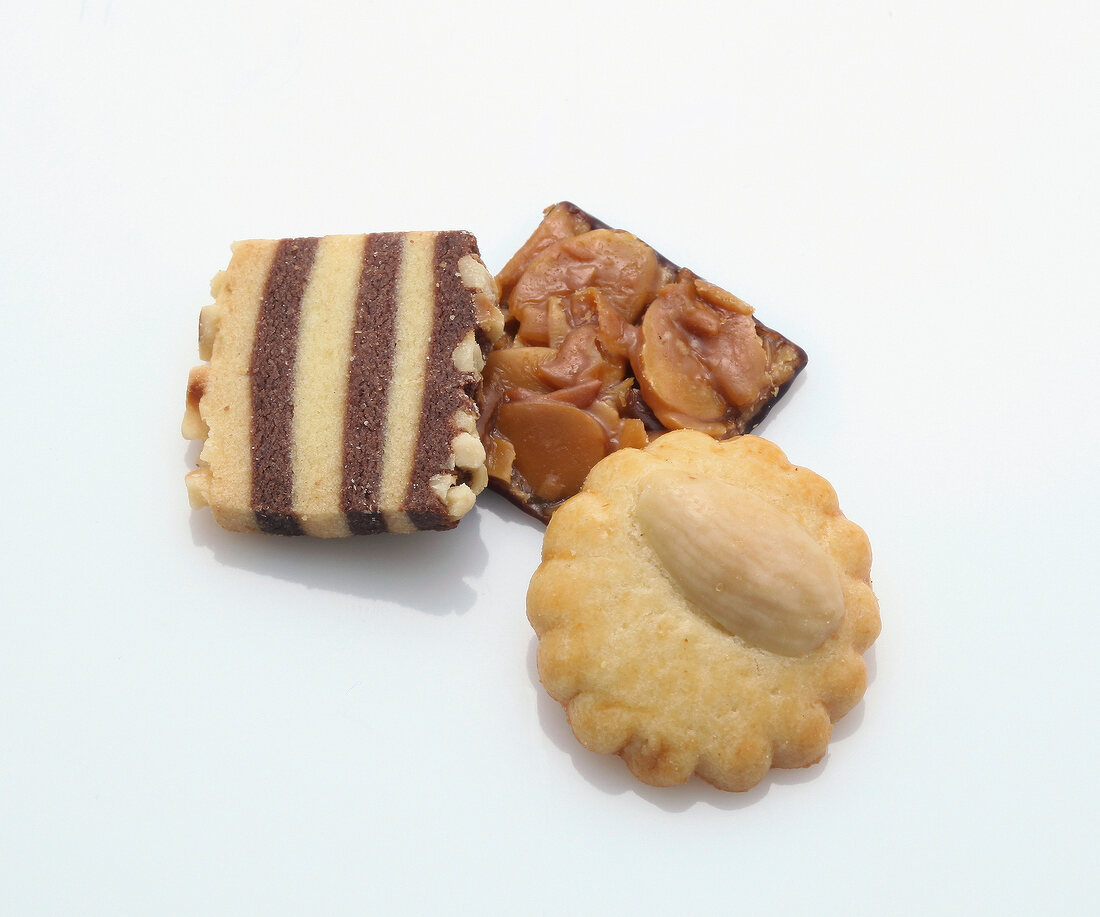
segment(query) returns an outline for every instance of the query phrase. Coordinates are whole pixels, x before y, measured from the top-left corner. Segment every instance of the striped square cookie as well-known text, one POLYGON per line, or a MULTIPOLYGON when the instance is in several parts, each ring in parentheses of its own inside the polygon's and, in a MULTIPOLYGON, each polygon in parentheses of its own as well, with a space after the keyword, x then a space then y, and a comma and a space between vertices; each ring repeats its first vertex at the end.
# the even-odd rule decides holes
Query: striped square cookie
POLYGON ((477 398, 486 354, 503 329, 496 284, 480 259, 475 238, 467 232, 447 231, 333 236, 236 242, 229 266, 210 285, 215 302, 201 311, 199 334, 200 365, 190 373, 183 429, 186 438, 204 440, 197 468, 186 477, 192 507, 210 506, 218 523, 229 530, 324 537, 453 528, 486 484, 485 453, 477 433, 477 398))

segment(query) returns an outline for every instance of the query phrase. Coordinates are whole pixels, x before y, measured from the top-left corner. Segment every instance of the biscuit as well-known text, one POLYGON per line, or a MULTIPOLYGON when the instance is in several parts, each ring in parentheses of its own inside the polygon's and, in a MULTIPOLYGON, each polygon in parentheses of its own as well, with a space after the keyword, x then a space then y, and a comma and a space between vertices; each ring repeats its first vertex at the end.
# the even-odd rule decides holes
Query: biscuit
POLYGON ((870 585, 871 550, 864 532, 841 513, 833 488, 821 476, 790 464, 777 446, 751 434, 720 442, 694 430, 666 433, 643 450, 620 450, 595 466, 581 492, 558 509, 547 528, 542 561, 527 591, 527 614, 539 640, 538 669, 543 686, 564 708, 577 739, 591 751, 620 754, 637 778, 659 787, 685 782, 693 773, 722 790, 743 791, 757 784, 771 767, 794 768, 815 764, 824 756, 833 724, 859 703, 867 683, 862 656, 879 634, 878 604, 870 585))
POLYGON ((507 318, 505 337, 488 358, 482 433, 487 446, 490 486, 545 523, 563 501, 578 491, 592 465, 616 449, 642 446, 670 429, 695 429, 720 439, 747 432, 762 420, 808 362, 804 350, 762 323, 747 303, 677 265, 629 232, 613 229, 569 202, 564 202, 547 209, 543 221, 498 276, 507 318))
POLYGON ((495 281, 482 264, 473 235, 457 231, 372 234, 238 242, 228 268, 211 282, 215 303, 202 309, 199 333, 200 358, 210 361, 191 371, 183 429, 186 438, 205 440, 196 469, 186 477, 193 507, 209 506, 220 525, 236 531, 327 537, 454 527, 487 483, 484 448, 476 431, 481 374, 486 353, 504 328, 495 281))

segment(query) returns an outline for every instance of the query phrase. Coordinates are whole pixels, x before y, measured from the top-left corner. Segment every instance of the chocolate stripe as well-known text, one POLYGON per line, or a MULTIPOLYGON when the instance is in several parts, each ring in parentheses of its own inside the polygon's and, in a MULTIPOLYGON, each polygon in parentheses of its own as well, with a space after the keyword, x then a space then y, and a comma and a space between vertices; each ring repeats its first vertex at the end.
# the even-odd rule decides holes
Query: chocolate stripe
POLYGON ((386 435, 380 486, 380 507, 385 517, 387 531, 397 533, 413 532, 417 528, 406 513, 406 500, 410 486, 417 487, 419 482, 409 485, 422 418, 427 359, 433 327, 435 292, 435 232, 412 232, 404 235, 404 246, 397 284, 397 306, 394 339, 394 374, 387 406, 386 435))
POLYGON ((382 459, 385 443, 389 383, 393 372, 397 278, 402 256, 404 237, 399 233, 381 233, 367 236, 353 326, 344 431, 344 467, 341 497, 341 506, 353 534, 370 534, 386 530, 379 506, 382 459))
POLYGON ((250 368, 252 413, 251 426, 252 472, 251 503, 258 525, 264 532, 288 535, 301 534, 301 528, 293 512, 293 468, 292 461, 294 368, 302 297, 311 270, 318 240, 314 238, 281 240, 267 277, 258 315, 250 368))
MULTIPOLYGON (((458 271, 458 261, 466 254, 478 254, 474 236, 462 231, 439 232, 435 239, 434 268, 435 294, 433 328, 427 363, 422 419, 411 480, 421 482, 452 471, 448 466, 452 454, 450 442, 456 432, 452 419, 456 411, 463 410, 475 415, 472 398, 473 376, 469 381, 469 391, 456 386, 453 353, 459 343, 476 323, 472 296, 462 284, 458 271), (449 436, 440 431, 453 431, 449 436)), ((431 488, 420 487, 407 492, 406 511, 416 528, 437 527, 440 517, 447 518, 447 508, 431 488)))

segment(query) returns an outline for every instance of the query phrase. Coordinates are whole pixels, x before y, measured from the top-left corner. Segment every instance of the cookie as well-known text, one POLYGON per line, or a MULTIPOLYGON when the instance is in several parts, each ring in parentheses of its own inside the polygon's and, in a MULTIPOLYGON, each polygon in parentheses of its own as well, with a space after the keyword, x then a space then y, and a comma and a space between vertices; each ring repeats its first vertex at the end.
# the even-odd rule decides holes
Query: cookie
POLYGON ((841 513, 833 488, 820 476, 789 463, 778 446, 750 434, 721 442, 695 430, 666 433, 644 450, 620 450, 595 466, 581 492, 562 506, 547 525, 542 561, 529 586, 526 612, 539 639, 538 670, 545 689, 563 705, 578 741, 593 751, 619 754, 639 780, 661 786, 682 783, 694 774, 721 789, 740 791, 756 785, 772 767, 794 768, 812 765, 824 756, 833 724, 857 704, 866 689, 866 669, 861 655, 875 641, 880 627, 877 602, 870 585, 871 550, 864 532, 841 513))
POLYGON ((476 429, 483 358, 503 329, 495 281, 482 264, 474 237, 464 231, 334 236, 237 242, 228 268, 211 282, 215 302, 201 311, 199 335, 200 358, 210 361, 191 371, 183 429, 186 438, 205 440, 196 469, 186 477, 193 507, 209 506, 219 524, 234 531, 329 537, 454 527, 486 484, 485 452, 476 429))
POLYGON ((592 465, 619 448, 640 447, 671 429, 695 429, 720 439, 747 432, 760 422, 806 364, 806 352, 785 337, 761 323, 748 303, 674 263, 629 232, 613 229, 569 202, 548 209, 540 226, 497 276, 507 317, 505 338, 488 358, 482 433, 487 446, 490 486, 545 523, 563 501, 578 491, 592 465))

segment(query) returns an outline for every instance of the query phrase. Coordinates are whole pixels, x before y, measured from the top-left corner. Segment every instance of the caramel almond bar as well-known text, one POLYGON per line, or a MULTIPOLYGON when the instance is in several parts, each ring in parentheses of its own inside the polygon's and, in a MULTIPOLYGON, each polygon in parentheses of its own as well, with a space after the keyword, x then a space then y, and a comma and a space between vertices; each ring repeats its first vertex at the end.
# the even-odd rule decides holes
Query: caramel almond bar
POLYGON ((752 307, 732 294, 678 266, 630 233, 613 229, 569 202, 548 208, 541 224, 497 276, 506 318, 505 335, 487 359, 481 432, 487 448, 490 486, 544 522, 561 503, 579 491, 591 467, 619 448, 641 447, 672 429, 694 429, 723 440, 747 432, 760 422, 806 364, 806 352, 756 319, 752 307))
POLYGON ((454 527, 486 484, 485 452, 477 431, 478 401, 485 355, 503 329, 496 284, 480 260, 475 237, 464 231, 333 236, 236 243, 229 266, 212 280, 213 304, 202 309, 199 333, 200 358, 209 361, 191 371, 183 429, 186 438, 205 440, 196 469, 186 477, 192 506, 210 506, 218 523, 230 530, 325 537, 454 527))

